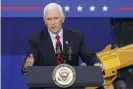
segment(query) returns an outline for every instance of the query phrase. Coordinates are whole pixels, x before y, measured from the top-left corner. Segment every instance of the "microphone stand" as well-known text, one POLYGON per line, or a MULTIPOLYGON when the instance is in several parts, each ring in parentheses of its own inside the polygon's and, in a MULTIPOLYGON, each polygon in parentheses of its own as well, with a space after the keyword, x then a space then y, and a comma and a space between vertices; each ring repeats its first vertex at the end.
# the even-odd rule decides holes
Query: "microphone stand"
POLYGON ((72 60, 72 56, 73 52, 71 47, 69 47, 68 54, 68 60, 72 60))

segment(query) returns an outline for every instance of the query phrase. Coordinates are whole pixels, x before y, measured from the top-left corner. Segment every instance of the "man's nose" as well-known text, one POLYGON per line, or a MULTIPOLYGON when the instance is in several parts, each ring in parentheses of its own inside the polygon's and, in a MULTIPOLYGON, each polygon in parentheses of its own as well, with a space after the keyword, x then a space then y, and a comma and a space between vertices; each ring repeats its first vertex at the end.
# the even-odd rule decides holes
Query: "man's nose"
POLYGON ((53 26, 55 24, 55 20, 53 18, 51 22, 53 26))

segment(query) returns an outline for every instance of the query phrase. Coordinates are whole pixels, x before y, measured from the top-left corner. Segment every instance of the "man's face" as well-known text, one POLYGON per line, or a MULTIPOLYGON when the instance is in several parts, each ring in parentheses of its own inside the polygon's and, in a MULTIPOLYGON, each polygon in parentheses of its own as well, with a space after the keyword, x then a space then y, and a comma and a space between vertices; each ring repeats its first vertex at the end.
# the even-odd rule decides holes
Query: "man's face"
POLYGON ((62 27, 62 23, 64 22, 65 17, 60 14, 62 13, 60 13, 58 8, 50 10, 47 10, 44 18, 45 23, 50 31, 55 34, 59 33, 59 31, 60 31, 62 27))

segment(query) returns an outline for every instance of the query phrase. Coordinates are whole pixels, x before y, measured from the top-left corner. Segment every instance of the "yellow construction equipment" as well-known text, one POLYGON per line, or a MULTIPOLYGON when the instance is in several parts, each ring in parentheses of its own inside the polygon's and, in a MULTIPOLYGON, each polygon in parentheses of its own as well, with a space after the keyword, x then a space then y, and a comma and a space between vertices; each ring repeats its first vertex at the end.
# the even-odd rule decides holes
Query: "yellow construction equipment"
MULTIPOLYGON (((126 67, 133 66, 133 44, 132 44, 122 47, 119 48, 117 47, 113 49, 111 49, 111 45, 106 46, 103 50, 97 53, 97 55, 104 67, 105 71, 105 75, 103 75, 104 77, 104 82, 102 86, 106 89, 114 89, 114 86, 112 84, 117 77, 117 72, 118 70, 126 67)), ((84 89, 97 89, 95 88, 91 88, 87 87, 84 89)))

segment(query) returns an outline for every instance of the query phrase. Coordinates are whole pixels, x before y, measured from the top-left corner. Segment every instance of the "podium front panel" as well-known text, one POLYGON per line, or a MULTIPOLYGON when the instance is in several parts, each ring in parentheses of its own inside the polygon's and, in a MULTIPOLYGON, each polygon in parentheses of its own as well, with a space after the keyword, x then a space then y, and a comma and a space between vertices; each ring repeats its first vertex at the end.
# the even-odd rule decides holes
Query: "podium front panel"
MULTIPOLYGON (((71 87, 72 88, 77 88, 92 87, 98 87, 102 85, 103 83, 103 75, 101 69, 99 67, 89 66, 77 66, 77 67, 75 66, 74 68, 76 72, 76 79, 74 83, 71 87)), ((26 77, 26 84, 30 87, 38 87, 53 88, 58 88, 57 84, 56 86, 54 82, 53 83, 52 74, 55 67, 53 66, 32 66, 34 67, 29 67, 28 70, 26 77)))

